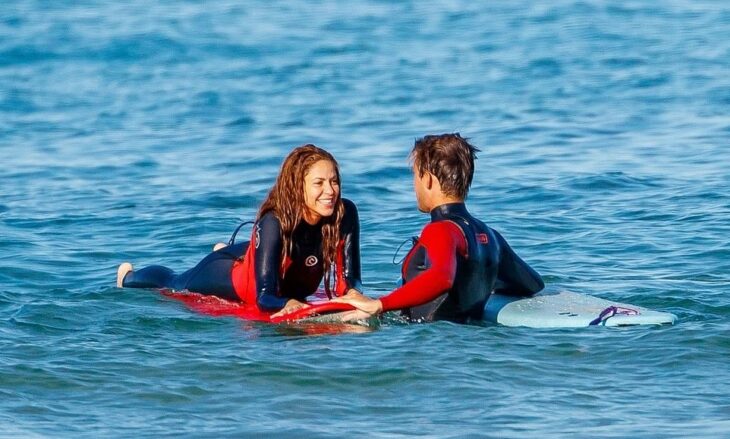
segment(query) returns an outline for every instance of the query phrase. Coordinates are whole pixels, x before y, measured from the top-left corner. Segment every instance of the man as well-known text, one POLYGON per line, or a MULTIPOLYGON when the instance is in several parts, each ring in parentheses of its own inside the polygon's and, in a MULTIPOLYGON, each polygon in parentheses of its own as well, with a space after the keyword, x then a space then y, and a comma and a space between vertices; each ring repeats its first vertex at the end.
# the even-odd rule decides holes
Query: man
POLYGON ((472 180, 477 149, 457 133, 426 136, 416 141, 410 156, 413 164, 414 187, 419 210, 431 214, 431 222, 425 226, 403 263, 402 272, 403 285, 389 294, 378 299, 371 299, 361 295, 334 299, 339 302, 348 303, 371 315, 393 310, 401 310, 408 318, 418 321, 447 320, 460 323, 481 320, 485 303, 493 291, 512 295, 529 296, 541 291, 544 284, 539 274, 518 257, 500 234, 472 216, 466 209, 465 202, 472 180))

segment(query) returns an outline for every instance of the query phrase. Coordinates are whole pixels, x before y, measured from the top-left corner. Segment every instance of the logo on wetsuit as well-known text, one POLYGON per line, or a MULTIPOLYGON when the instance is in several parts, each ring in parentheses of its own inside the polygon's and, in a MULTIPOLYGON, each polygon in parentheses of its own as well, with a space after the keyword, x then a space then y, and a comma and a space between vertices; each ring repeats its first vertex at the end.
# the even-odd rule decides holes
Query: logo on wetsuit
POLYGON ((318 264, 318 259, 316 256, 312 255, 308 257, 307 257, 305 261, 305 265, 308 267, 312 267, 318 264))
POLYGON ((482 244, 488 244, 489 241, 488 236, 486 233, 480 233, 476 234, 477 241, 482 244))

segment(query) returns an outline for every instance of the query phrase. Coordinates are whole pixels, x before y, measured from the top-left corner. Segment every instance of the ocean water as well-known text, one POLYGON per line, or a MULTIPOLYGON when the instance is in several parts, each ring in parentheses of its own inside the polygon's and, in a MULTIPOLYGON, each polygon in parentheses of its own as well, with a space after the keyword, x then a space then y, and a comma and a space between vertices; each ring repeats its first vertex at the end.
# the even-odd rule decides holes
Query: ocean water
POLYGON ((730 437, 730 75, 730 8, 724 1, 398 1, 70 1, 8 0, 0 10, 0 437, 386 437, 605 438, 730 437), (116 266, 123 261, 187 269, 256 212, 289 149, 312 142, 330 150, 341 163, 344 195, 357 203, 362 221, 363 279, 367 294, 378 296, 392 290, 399 272, 392 255, 402 240, 417 234, 428 218, 415 210, 407 157, 415 137, 457 130, 482 149, 468 205, 473 213, 504 234, 515 250, 544 276, 548 285, 673 313, 680 318, 675 326, 567 329, 533 329, 449 324, 407 325, 387 321, 376 327, 270 325, 200 315, 153 291, 114 288, 116 266))

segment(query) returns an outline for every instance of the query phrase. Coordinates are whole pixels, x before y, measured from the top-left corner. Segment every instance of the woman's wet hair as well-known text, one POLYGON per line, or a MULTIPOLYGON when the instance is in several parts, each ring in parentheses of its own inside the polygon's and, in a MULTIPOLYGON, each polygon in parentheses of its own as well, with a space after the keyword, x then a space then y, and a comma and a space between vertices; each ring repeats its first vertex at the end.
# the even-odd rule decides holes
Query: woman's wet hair
POLYGON ((474 171, 474 163, 477 154, 480 150, 472 145, 458 133, 450 134, 428 135, 416 140, 410 155, 410 159, 421 176, 426 172, 433 174, 439 181, 442 191, 447 195, 465 199, 467 195, 472 182, 474 171))
MULTIPOLYGON (((336 159, 328 152, 312 144, 305 144, 291 151, 282 164, 281 169, 274 184, 260 208, 257 219, 269 212, 273 212, 280 224, 282 232, 282 260, 290 256, 293 248, 292 237, 293 231, 303 218, 306 209, 304 193, 305 189, 305 177, 313 165, 322 160, 329 161, 333 165, 337 180, 341 184, 339 168, 336 159)), ((342 220, 344 216, 344 207, 341 197, 341 188, 337 196, 333 215, 321 218, 322 230, 322 245, 324 269, 324 284, 327 291, 331 291, 332 276, 337 258, 337 252, 340 239, 340 229, 342 220)))

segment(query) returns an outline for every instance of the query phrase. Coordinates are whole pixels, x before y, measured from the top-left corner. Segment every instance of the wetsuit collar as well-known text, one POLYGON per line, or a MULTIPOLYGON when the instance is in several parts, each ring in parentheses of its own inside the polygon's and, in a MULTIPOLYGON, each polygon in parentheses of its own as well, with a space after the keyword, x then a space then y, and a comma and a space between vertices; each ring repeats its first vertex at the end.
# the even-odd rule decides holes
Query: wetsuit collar
POLYGON ((457 215, 456 216, 464 216, 469 215, 464 202, 457 202, 455 203, 449 203, 443 204, 432 209, 430 213, 432 222, 433 221, 457 215))

